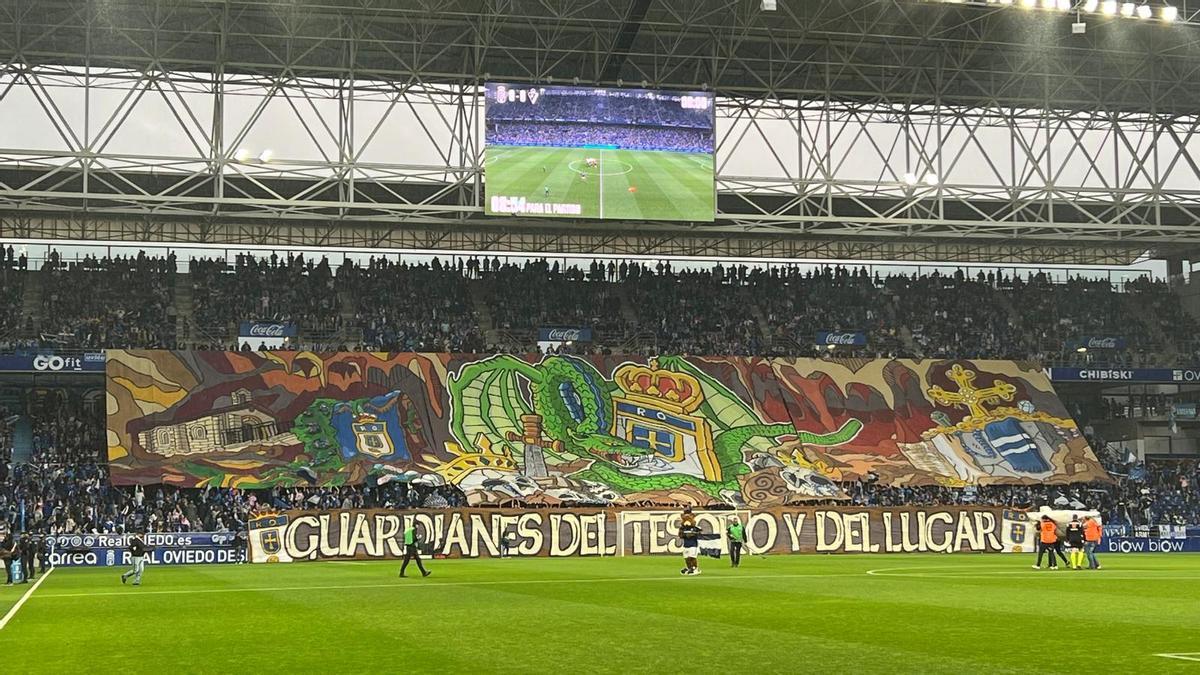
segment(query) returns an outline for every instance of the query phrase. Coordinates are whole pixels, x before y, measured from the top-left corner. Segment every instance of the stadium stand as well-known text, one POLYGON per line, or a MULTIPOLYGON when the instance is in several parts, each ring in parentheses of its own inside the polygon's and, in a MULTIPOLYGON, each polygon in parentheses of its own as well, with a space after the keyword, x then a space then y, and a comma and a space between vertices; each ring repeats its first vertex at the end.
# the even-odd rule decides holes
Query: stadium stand
MULTIPOLYGON (((600 351, 634 344, 648 352, 821 355, 829 352, 812 344, 813 328, 867 333, 868 347, 839 347, 838 356, 882 356, 1008 358, 1079 362, 1073 341, 1094 334, 1130 335, 1129 352, 1115 352, 1114 361, 1167 363, 1196 358, 1195 323, 1165 283, 1144 277, 1117 288, 1105 280, 1074 277, 1057 284, 1044 275, 1012 276, 1001 272, 910 275, 834 266, 811 269, 735 265, 677 269, 668 262, 593 261, 587 269, 544 260, 508 261, 476 257, 413 262, 381 257, 334 266, 326 259, 237 256, 232 266, 219 259, 192 259, 187 264, 197 321, 223 337, 205 347, 231 347, 233 325, 249 316, 299 322, 306 334, 328 336, 343 328, 359 339, 331 346, 372 350, 478 352, 502 349, 532 350, 537 328, 549 325, 591 326, 598 342, 573 351, 600 351)), ((122 488, 108 485, 101 414, 65 400, 33 411, 34 451, 28 462, 13 462, 11 425, 3 423, 0 516, 15 523, 19 501, 30 505, 30 528, 36 532, 120 532, 145 527, 153 531, 239 531, 259 508, 425 508, 463 505, 463 496, 451 487, 423 488, 402 483, 339 488, 291 487, 261 492, 223 488, 187 489, 156 485, 122 488)), ((175 345, 174 291, 181 276, 175 259, 138 256, 65 261, 56 252, 35 272, 13 258, 10 248, 0 269, 0 294, 6 331, 37 332, 37 342, 62 348, 161 347, 175 345), (22 296, 33 275, 41 294, 36 314, 22 315, 22 296)), ((942 487, 887 487, 866 479, 841 485, 855 504, 867 506, 972 504, 1029 507, 1085 497, 1113 524, 1190 523, 1200 520, 1200 465, 1194 459, 1129 463, 1101 439, 1092 439, 1115 484, 983 486, 972 492, 942 487)), ((1099 419, 1165 412, 1171 401, 1153 394, 1128 404, 1101 399, 1099 419)))
POLYGON ((296 322, 303 334, 291 347, 453 352, 536 351, 537 329, 548 326, 587 326, 597 335, 591 345, 573 345, 573 351, 788 356, 828 354, 813 340, 818 331, 865 333, 866 346, 837 346, 839 357, 1008 358, 1055 364, 1174 365, 1195 363, 1200 354, 1199 325, 1165 281, 1143 277, 1117 285, 1106 279, 1073 276, 1060 283, 1041 273, 1019 276, 999 270, 916 274, 835 266, 822 267, 721 265, 682 268, 636 261, 594 261, 586 267, 539 259, 512 261, 473 257, 410 261, 393 257, 332 263, 326 258, 237 255, 232 265, 221 259, 189 259, 186 278, 191 290, 191 335, 177 335, 175 287, 183 277, 173 257, 87 258, 65 262, 54 252, 38 272, 24 271, 13 261, 0 268, 0 298, 9 345, 40 343, 65 348, 194 346, 225 349, 236 344, 237 323, 253 319, 296 322), (1076 350, 1080 340, 1095 335, 1122 336, 1128 347, 1099 356, 1076 350), (22 303, 26 285, 35 273, 42 300, 32 312, 22 303))

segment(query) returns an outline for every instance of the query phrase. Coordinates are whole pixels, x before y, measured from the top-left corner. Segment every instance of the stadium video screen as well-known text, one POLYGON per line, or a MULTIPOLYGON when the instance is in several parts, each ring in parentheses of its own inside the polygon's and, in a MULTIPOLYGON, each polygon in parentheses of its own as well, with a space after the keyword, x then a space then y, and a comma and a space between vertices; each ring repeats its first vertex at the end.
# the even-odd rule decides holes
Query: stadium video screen
POLYGON ((714 169, 714 100, 711 93, 487 83, 485 111, 485 150, 486 214, 584 218, 713 221, 715 210, 714 169))

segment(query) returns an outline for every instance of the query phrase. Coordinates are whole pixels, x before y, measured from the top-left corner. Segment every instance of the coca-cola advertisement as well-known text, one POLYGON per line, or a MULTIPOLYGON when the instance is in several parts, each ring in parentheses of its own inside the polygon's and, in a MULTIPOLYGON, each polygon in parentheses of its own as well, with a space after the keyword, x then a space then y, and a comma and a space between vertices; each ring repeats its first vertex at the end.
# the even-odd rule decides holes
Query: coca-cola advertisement
POLYGON ((1083 347, 1089 350, 1094 349, 1117 350, 1126 348, 1126 338, 1118 336, 1085 336, 1079 339, 1079 346, 1083 347))
POLYGON ((253 350, 264 349, 278 349, 285 348, 289 341, 294 339, 298 334, 298 329, 295 323, 275 321, 245 321, 240 323, 239 338, 239 348, 248 348, 253 350))
POLYGON ((592 329, 589 327, 542 327, 539 330, 538 342, 545 342, 564 343, 581 342, 592 342, 592 329))
POLYGON ((832 345, 837 346, 865 346, 867 343, 867 337, 865 333, 852 331, 817 331, 815 344, 822 346, 832 345))
POLYGON ((294 323, 284 322, 245 321, 241 323, 239 336, 250 338, 288 338, 297 336, 297 328, 294 323))

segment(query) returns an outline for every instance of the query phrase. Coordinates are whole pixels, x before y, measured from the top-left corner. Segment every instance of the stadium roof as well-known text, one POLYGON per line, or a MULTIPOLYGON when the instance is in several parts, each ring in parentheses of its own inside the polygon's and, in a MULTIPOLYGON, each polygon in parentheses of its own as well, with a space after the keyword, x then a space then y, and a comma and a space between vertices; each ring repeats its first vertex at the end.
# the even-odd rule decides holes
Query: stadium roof
MULTIPOLYGON (((479 143, 469 118, 438 137, 446 153, 440 166, 396 164, 392 178, 351 179, 361 168, 343 156, 326 176, 294 163, 270 172, 219 175, 232 159, 218 132, 200 139, 202 161, 181 182, 159 168, 186 165, 182 158, 120 157, 82 141, 53 162, 25 148, 0 161, 0 234, 120 239, 158 236, 206 242, 365 245, 722 255, 835 256, 1119 263, 1143 254, 1174 255, 1200 242, 1200 169, 1191 159, 1200 127, 1200 43, 1194 8, 1184 1, 1176 24, 1089 15, 1085 35, 1071 34, 1075 14, 919 0, 780 0, 777 11, 762 11, 757 1, 553 0, 374 2, 368 0, 91 2, 0 0, 0 105, 6 87, 27 86, 58 128, 72 124, 42 93, 47 79, 78 77, 80 86, 95 87, 97 80, 126 78, 136 89, 207 85, 216 99, 231 95, 232 80, 259 82, 275 96, 288 87, 336 98, 364 82, 390 83, 398 94, 464 110, 477 104, 476 87, 486 79, 713 89, 722 99, 718 122, 727 129, 719 157, 776 146, 779 131, 763 132, 766 118, 797 130, 800 160, 781 159, 777 174, 756 176, 728 165, 718 171, 719 213, 713 224, 536 222, 481 217, 479 143), (929 194, 906 191, 888 141, 917 127, 933 130, 914 162, 940 168, 943 184, 929 194), (816 126, 854 127, 857 147, 874 146, 875 179, 834 175, 829 169, 848 148, 805 131, 816 126), (992 175, 979 182, 956 162, 992 175), (745 138, 747 126, 763 137, 753 149, 745 138), (1012 151, 1018 161, 996 159, 1012 151)), ((176 117, 187 117, 177 96, 170 104, 176 117)))
POLYGON ((491 75, 513 80, 649 83, 660 88, 691 88, 701 82, 728 95, 774 98, 824 98, 948 105, 1020 107, 1192 114, 1200 108, 1200 47, 1195 30, 1183 22, 1167 26, 1113 17, 1094 17, 1084 35, 1071 35, 1073 15, 918 0, 782 0, 775 11, 762 11, 756 0, 626 0, 425 0, 420 2, 223 0, 118 1, 6 0, 0 6, 8 17, 0 23, 0 47, 29 64, 89 64, 96 67, 272 73, 303 77, 336 77, 476 83, 491 75))

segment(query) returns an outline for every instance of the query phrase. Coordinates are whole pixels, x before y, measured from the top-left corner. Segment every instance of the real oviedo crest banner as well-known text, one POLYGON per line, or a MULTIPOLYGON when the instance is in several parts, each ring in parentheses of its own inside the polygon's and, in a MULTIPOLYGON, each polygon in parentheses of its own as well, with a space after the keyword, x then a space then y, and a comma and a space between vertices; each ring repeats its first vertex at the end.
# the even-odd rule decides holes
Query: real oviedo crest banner
POLYGON ((757 509, 848 498, 839 485, 869 476, 885 484, 948 486, 1082 482, 1109 479, 1040 367, 1011 361, 815 359, 737 357, 514 355, 109 350, 107 368, 109 461, 113 483, 260 488, 308 483, 336 485, 403 481, 467 505, 614 506, 694 504, 757 509))

